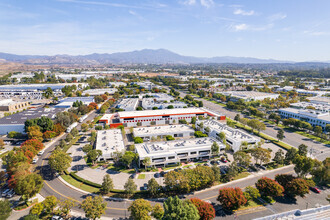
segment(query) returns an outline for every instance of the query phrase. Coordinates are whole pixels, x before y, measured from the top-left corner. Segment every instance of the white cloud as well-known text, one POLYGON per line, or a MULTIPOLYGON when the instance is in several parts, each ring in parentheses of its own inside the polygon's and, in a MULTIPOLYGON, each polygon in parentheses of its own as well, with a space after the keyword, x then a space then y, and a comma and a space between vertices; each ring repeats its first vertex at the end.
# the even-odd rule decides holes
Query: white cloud
POLYGON ((233 12, 235 15, 239 15, 250 16, 255 14, 256 13, 252 10, 248 11, 245 11, 243 10, 239 8, 237 9, 233 12))
POLYGON ((330 32, 318 31, 307 31, 307 30, 302 33, 307 34, 313 36, 329 36, 330 34, 330 32))
POLYGON ((262 31, 270 29, 274 26, 273 25, 272 23, 264 25, 259 26, 244 24, 246 23, 244 23, 240 24, 232 25, 230 28, 235 31, 262 31))
POLYGON ((182 3, 185 5, 195 5, 196 4, 196 0, 187 0, 182 3))
POLYGON ((286 18, 288 16, 286 14, 282 13, 277 13, 275 14, 274 14, 268 17, 268 18, 271 22, 279 20, 282 20, 286 18))
POLYGON ((207 8, 209 8, 214 5, 214 1, 212 0, 201 0, 201 5, 207 8))
POLYGON ((235 31, 239 31, 246 30, 250 27, 248 25, 243 23, 243 24, 234 25, 233 28, 235 31))

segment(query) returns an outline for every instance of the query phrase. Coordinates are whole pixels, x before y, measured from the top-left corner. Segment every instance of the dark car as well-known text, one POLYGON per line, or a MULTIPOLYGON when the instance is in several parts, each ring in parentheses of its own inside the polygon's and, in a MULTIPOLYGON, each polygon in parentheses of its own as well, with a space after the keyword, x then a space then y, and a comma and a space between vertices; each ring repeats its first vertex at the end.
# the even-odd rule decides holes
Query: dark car
POLYGON ((316 187, 310 187, 310 190, 316 193, 321 193, 321 191, 316 187))

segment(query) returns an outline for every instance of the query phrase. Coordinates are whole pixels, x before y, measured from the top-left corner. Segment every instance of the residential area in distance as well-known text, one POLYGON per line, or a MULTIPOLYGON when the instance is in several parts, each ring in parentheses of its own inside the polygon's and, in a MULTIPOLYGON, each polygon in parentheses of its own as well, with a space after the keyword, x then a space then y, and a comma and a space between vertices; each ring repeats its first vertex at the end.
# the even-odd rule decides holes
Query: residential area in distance
POLYGON ((12 73, 2 77, 0 89, 2 117, 0 121, 2 170, 1 175, 2 197, 9 201, 14 210, 30 210, 21 212, 42 217, 62 218, 89 215, 90 210, 81 204, 89 202, 84 196, 89 194, 100 195, 90 199, 96 203, 105 204, 103 216, 117 218, 130 217, 139 220, 133 213, 145 206, 150 207, 154 215, 163 215, 163 203, 182 203, 183 208, 188 200, 193 204, 208 207, 206 211, 199 210, 200 215, 208 215, 210 219, 231 219, 238 215, 240 219, 263 219, 283 217, 327 215, 329 195, 329 145, 330 119, 329 112, 330 90, 327 85, 328 80, 321 78, 299 78, 295 76, 284 76, 282 71, 253 70, 242 75, 239 66, 227 68, 212 66, 212 70, 195 71, 197 67, 167 66, 165 71, 158 73, 152 65, 139 69, 127 66, 122 74, 120 68, 95 71, 95 75, 81 75, 84 71, 76 69, 37 70, 29 72, 12 73), (44 207, 49 200, 57 204, 49 211, 37 211, 40 206, 44 207), (139 72, 144 73, 157 73, 141 76, 139 72), (64 213, 63 209, 68 206, 69 211, 64 213))

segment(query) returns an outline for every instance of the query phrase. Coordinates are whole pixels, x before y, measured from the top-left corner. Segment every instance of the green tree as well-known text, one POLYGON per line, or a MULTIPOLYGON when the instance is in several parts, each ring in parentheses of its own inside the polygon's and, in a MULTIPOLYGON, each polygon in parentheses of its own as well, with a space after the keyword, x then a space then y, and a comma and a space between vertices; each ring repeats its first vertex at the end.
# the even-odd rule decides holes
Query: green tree
POLYGON ((245 197, 248 200, 246 201, 253 200, 254 200, 261 196, 258 189, 255 188, 251 186, 247 186, 249 187, 246 187, 244 193, 243 193, 245 197))
POLYGON ((131 195, 135 193, 137 189, 137 185, 135 184, 133 179, 132 178, 128 178, 128 179, 124 186, 125 192, 127 195, 131 195))
POLYGON ((314 166, 314 160, 311 158, 305 156, 297 155, 296 156, 293 161, 293 165, 294 163, 295 165, 294 169, 296 173, 299 177, 304 177, 311 172, 314 166))
POLYGON ((109 174, 106 174, 103 178, 103 180, 102 185, 100 189, 101 194, 105 195, 109 193, 114 187, 113 181, 109 174))
POLYGON ((248 154, 242 151, 238 151, 233 154, 234 160, 238 162, 240 164, 247 167, 251 162, 251 156, 248 154))
POLYGON ((64 214, 65 217, 69 217, 68 216, 71 210, 75 205, 75 204, 74 200, 70 199, 65 199, 67 200, 60 201, 59 204, 59 210, 62 215, 64 214))
POLYGON ((151 178, 148 182, 147 188, 149 193, 151 194, 149 195, 156 196, 159 192, 160 187, 159 185, 155 179, 156 178, 151 178))
POLYGON ((240 114, 236 114, 234 118, 235 121, 240 121, 240 114))
POLYGON ((56 197, 52 195, 53 196, 47 196, 43 202, 42 201, 44 208, 44 212, 48 214, 53 214, 54 212, 55 207, 56 207, 59 202, 56 197))
POLYGON ((38 216, 43 212, 44 208, 44 207, 43 203, 38 203, 34 205, 30 210, 30 214, 36 215, 38 216))
POLYGON ((71 142, 73 139, 73 137, 71 133, 67 134, 67 135, 65 139, 66 142, 71 142))
POLYGON ((223 144, 226 145, 226 136, 224 132, 220 132, 219 134, 218 132, 218 135, 223 144))
POLYGON ((39 193, 41 189, 43 186, 43 181, 42 177, 38 174, 34 173, 31 173, 24 176, 19 177, 16 183, 15 190, 16 193, 23 196, 27 199, 28 199, 39 193))
POLYGON ((89 152, 92 150, 93 150, 93 146, 90 144, 86 144, 83 148, 82 146, 82 151, 87 154, 89 152))
POLYGON ((12 211, 11 204, 9 201, 5 199, 6 200, 0 200, 0 219, 6 220, 7 219, 8 219, 11 214, 12 211))
POLYGON ((312 171, 311 172, 312 176, 313 174, 314 179, 316 179, 319 183, 323 184, 324 183, 329 183, 330 181, 330 158, 328 157, 323 162, 317 161, 319 160, 314 160, 314 166, 312 171))
POLYGON ((302 156, 307 156, 308 148, 306 145, 302 144, 298 146, 298 154, 302 156))
POLYGON ((37 215, 29 214, 30 215, 26 215, 24 218, 24 220, 40 220, 38 216, 37 215))
POLYGON ((84 199, 80 206, 84 211, 85 213, 85 217, 89 218, 94 220, 98 218, 101 218, 102 214, 104 214, 106 209, 106 204, 101 196, 91 197, 93 196, 89 196, 85 199, 84 199))
MULTIPOLYGON (((196 117, 195 116, 191 118, 191 124, 195 124, 196 122, 196 117)), ((329 130, 330 132, 330 129, 329 130)))
POLYGON ((130 167, 130 166, 133 161, 137 157, 136 154, 136 153, 130 151, 126 151, 122 157, 121 156, 121 160, 129 169, 130 167))
POLYGON ((31 139, 35 139, 40 141, 41 143, 43 140, 43 134, 40 130, 40 127, 36 125, 37 126, 34 126, 28 127, 28 132, 27 130, 28 138, 31 139))
POLYGON ((83 132, 87 132, 88 128, 88 125, 86 123, 82 123, 84 124, 81 124, 81 128, 83 132))
POLYGON ((296 149, 292 147, 293 148, 288 149, 285 155, 285 163, 288 164, 289 164, 293 161, 297 154, 297 150, 296 149))
POLYGON ((282 129, 278 130, 277 136, 278 140, 283 140, 284 138, 284 131, 285 130, 282 129))
POLYGON ((314 128, 314 132, 316 136, 320 136, 322 133, 323 132, 322 127, 318 126, 315 126, 314 128))
POLYGON ((274 158, 273 159, 274 163, 275 161, 276 163, 281 165, 284 164, 284 159, 285 159, 283 150, 281 149, 279 149, 275 154, 274 158))
POLYGON ((216 143, 218 142, 213 142, 212 146, 211 147, 211 151, 213 155, 218 155, 219 153, 220 148, 218 144, 216 143))
POLYGON ((155 204, 154 208, 153 206, 152 215, 153 217, 158 220, 162 219, 163 215, 164 215, 164 211, 163 207, 159 204, 157 204, 159 203, 155 204))
POLYGON ((53 90, 49 87, 48 86, 43 95, 48 99, 51 97, 53 97, 53 90))
POLYGON ((91 160, 94 165, 96 160, 96 159, 101 156, 102 156, 102 152, 103 151, 94 149, 90 151, 87 153, 88 160, 89 158, 90 162, 91 160))
POLYGON ((174 197, 170 197, 164 201, 164 215, 162 219, 163 220, 172 220, 176 219, 181 220, 179 219, 199 220, 200 218, 199 213, 196 207, 189 201, 188 200, 182 201, 176 196, 173 198, 174 197))
POLYGON ((70 133, 73 137, 77 137, 79 134, 79 132, 77 128, 73 128, 70 133))
POLYGON ((271 157, 271 152, 266 149, 260 147, 253 149, 253 151, 251 153, 252 157, 254 157, 254 158, 256 162, 256 163, 260 162, 260 164, 264 163, 268 163, 270 161, 271 157))
POLYGON ((142 143, 143 143, 143 139, 140 137, 134 137, 134 142, 135 144, 142 143))
POLYGON ((150 203, 150 202, 143 199, 137 199, 129 206, 128 210, 130 211, 131 215, 130 217, 135 220, 146 220, 150 219, 151 220, 151 216, 148 214, 152 211, 152 207, 150 203))
POLYGON ((41 132, 52 131, 54 127, 54 124, 52 120, 53 119, 43 116, 38 119, 37 120, 37 124, 40 128, 40 130, 41 132))
POLYGON ((51 154, 51 155, 49 158, 49 162, 48 162, 51 168, 52 169, 61 174, 63 174, 65 170, 66 170, 71 166, 72 158, 66 153, 60 149, 55 149, 51 154))
POLYGON ((145 170, 149 165, 150 167, 151 161, 150 157, 145 157, 142 162, 145 167, 145 170))

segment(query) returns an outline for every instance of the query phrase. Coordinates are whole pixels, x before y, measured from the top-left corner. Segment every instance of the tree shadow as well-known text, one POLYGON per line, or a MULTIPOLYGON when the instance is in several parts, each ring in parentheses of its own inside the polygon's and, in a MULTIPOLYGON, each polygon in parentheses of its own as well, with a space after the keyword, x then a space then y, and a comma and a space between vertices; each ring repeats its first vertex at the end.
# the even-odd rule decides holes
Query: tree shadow
POLYGON ((276 197, 275 200, 276 202, 284 204, 297 204, 297 199, 293 197, 286 195, 285 195, 281 197, 276 197))
POLYGON ((85 169, 85 168, 89 168, 88 167, 87 165, 75 165, 71 167, 71 170, 76 171, 81 171, 85 169))

